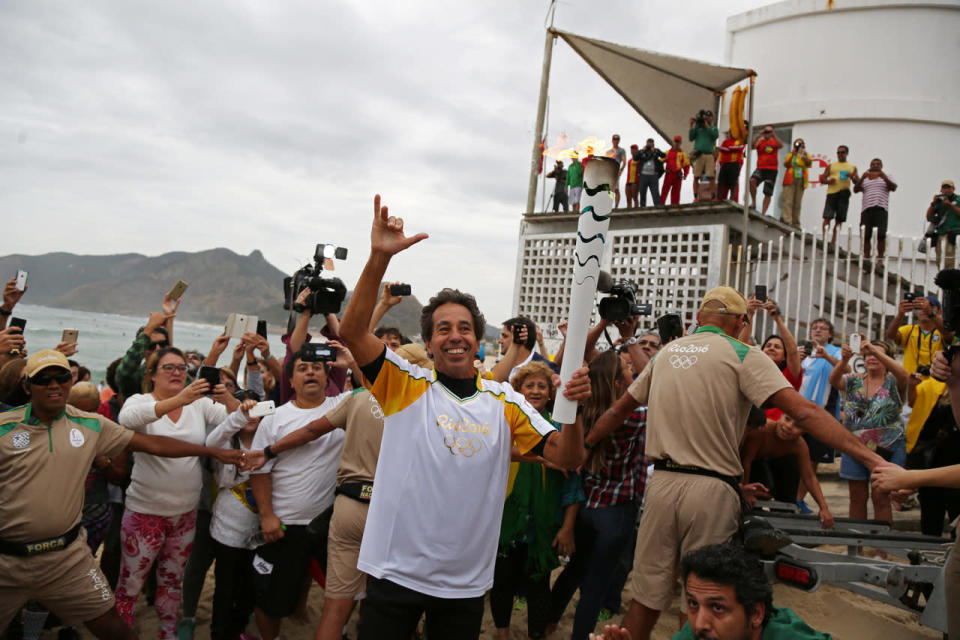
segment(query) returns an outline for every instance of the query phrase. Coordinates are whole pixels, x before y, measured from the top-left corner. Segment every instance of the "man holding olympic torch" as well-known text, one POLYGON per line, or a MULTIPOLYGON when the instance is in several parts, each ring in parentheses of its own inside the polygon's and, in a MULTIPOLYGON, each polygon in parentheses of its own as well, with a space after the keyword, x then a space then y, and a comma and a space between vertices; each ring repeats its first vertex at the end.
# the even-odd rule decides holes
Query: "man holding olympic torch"
MULTIPOLYGON (((522 453, 534 452, 564 468, 575 468, 583 454, 583 432, 579 417, 559 432, 508 385, 482 379, 472 364, 486 323, 472 295, 446 288, 431 299, 421 313, 421 333, 434 364, 434 371, 415 366, 388 350, 369 330, 369 323, 388 264, 394 255, 427 238, 427 234, 404 235, 402 219, 390 216, 375 196, 370 255, 343 318, 340 333, 370 384, 370 391, 384 410, 384 431, 376 479, 357 567, 370 576, 359 634, 360 640, 409 639, 423 613, 429 638, 474 640, 480 634, 484 594, 491 586, 512 444, 516 443, 522 453)), ((585 367, 571 378, 562 391, 567 398, 580 404, 590 396, 590 386, 585 367)))

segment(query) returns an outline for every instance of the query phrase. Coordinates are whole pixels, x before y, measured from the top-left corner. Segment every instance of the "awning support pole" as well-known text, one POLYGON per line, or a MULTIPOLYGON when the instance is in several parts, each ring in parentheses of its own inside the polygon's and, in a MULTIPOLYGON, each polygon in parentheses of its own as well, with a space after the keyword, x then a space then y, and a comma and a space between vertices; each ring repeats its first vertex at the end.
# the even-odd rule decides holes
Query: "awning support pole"
MULTIPOLYGON (((751 145, 753 137, 754 118, 753 114, 755 87, 755 74, 751 72, 749 90, 748 125, 747 138, 745 142, 744 156, 745 164, 745 177, 743 197, 743 223, 740 255, 745 256, 748 242, 750 181, 751 163, 751 145)), ((749 295, 745 290, 747 279, 747 271, 746 267, 741 271, 737 270, 742 274, 742 280, 738 282, 738 286, 744 295, 749 295)))
POLYGON ((537 114, 534 132, 534 137, 529 179, 526 212, 533 213, 537 188, 537 177, 539 172, 542 153, 541 143, 543 134, 553 45, 556 35, 553 30, 548 28, 546 37, 537 114))

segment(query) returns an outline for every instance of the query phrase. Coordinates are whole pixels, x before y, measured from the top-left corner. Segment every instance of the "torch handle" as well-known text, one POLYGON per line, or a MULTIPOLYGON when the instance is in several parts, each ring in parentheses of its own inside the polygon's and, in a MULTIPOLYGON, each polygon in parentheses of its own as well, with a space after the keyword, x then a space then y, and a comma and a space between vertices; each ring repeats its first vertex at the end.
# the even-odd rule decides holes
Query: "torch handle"
POLYGON ((561 371, 561 388, 557 394, 552 413, 552 418, 561 424, 572 424, 576 418, 576 403, 568 400, 563 396, 562 389, 576 370, 582 366, 590 318, 593 309, 600 269, 600 262, 605 247, 612 207, 611 186, 617 184, 619 165, 613 158, 591 156, 584 163, 583 189, 574 260, 566 345, 561 371))

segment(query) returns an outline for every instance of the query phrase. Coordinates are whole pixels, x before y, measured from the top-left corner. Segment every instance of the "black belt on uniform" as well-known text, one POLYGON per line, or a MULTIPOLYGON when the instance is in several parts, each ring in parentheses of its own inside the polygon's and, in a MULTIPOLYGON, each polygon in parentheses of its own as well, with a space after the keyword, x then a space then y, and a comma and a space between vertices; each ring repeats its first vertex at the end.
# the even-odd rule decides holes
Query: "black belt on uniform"
POLYGON ((739 478, 735 476, 727 476, 715 471, 691 465, 682 465, 675 462, 668 458, 654 461, 654 469, 716 478, 728 484, 740 495, 739 486, 739 478))
POLYGON ((0 539, 0 554, 29 557, 45 553, 64 549, 77 539, 81 526, 82 525, 78 524, 65 534, 49 539, 26 543, 14 542, 0 539))
POLYGON ((373 486, 373 482, 344 482, 335 488, 335 495, 343 495, 363 503, 369 503, 372 496, 373 486))

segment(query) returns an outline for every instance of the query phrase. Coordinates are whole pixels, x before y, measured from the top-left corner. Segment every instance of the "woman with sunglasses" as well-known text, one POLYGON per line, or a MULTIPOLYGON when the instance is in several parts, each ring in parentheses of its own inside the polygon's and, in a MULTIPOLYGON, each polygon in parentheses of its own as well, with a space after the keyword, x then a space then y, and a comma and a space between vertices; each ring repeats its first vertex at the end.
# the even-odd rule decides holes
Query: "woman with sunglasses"
MULTIPOLYGON (((871 343, 863 338, 861 348, 866 370, 864 374, 846 373, 848 363, 854 354, 848 344, 843 345, 840 359, 830 374, 829 383, 844 395, 843 416, 844 426, 869 448, 896 465, 904 466, 906 458, 905 431, 900 415, 908 380, 907 371, 892 358, 892 347, 886 342, 871 343)), ((849 513, 851 518, 862 519, 867 518, 867 505, 869 470, 851 457, 843 453, 841 462, 840 477, 848 480, 850 499, 849 513)), ((892 510, 889 494, 872 491, 871 496, 874 509, 874 518, 892 522, 892 510)))
MULTIPOLYGON (((120 575, 116 591, 117 609, 123 619, 132 627, 136 600, 152 564, 157 561, 157 591, 155 605, 159 620, 159 638, 175 637, 180 597, 180 585, 194 536, 196 509, 202 485, 202 471, 199 457, 171 459, 141 453, 136 459, 126 497, 126 505, 121 528, 123 552, 120 575)), ((221 384, 211 390, 207 381, 201 378, 186 386, 187 366, 183 353, 174 346, 159 348, 148 360, 143 385, 144 393, 134 395, 126 400, 119 417, 121 424, 141 433, 167 436, 202 445, 209 431, 225 420, 228 412, 240 405, 221 384)))

